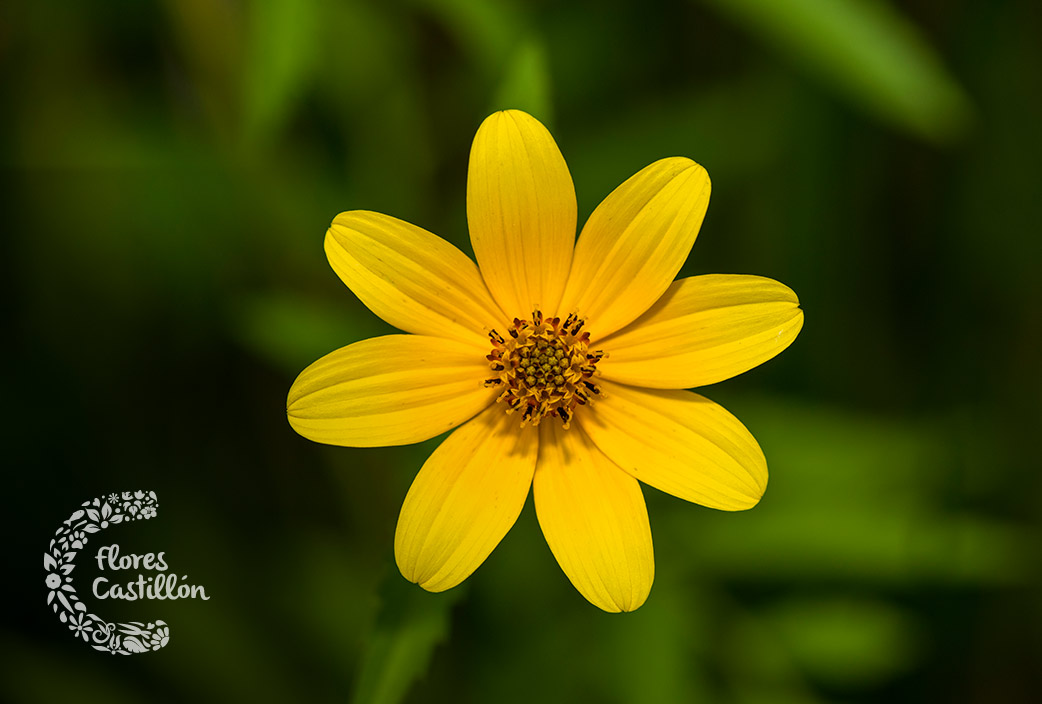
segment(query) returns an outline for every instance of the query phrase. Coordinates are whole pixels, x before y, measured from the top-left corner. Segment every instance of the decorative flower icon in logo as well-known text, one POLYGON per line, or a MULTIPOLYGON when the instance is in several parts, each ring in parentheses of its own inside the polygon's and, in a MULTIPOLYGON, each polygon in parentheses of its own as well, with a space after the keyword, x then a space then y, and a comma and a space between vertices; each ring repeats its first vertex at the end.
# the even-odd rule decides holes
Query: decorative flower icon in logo
POLYGON ((85 642, 89 641, 89 635, 93 630, 93 621, 82 612, 77 614, 69 619, 69 625, 74 634, 82 637, 85 642))
POLYGON ((84 502, 59 528, 44 554, 45 582, 48 591, 46 602, 75 636, 91 643, 95 650, 123 655, 158 650, 169 642, 169 629, 163 621, 145 624, 140 622, 112 623, 87 611, 86 605, 80 600, 72 583, 72 574, 77 553, 86 547, 89 535, 126 521, 151 519, 157 515, 157 498, 154 492, 137 491, 114 494, 84 502), (132 506, 134 510, 129 514, 123 512, 132 506))

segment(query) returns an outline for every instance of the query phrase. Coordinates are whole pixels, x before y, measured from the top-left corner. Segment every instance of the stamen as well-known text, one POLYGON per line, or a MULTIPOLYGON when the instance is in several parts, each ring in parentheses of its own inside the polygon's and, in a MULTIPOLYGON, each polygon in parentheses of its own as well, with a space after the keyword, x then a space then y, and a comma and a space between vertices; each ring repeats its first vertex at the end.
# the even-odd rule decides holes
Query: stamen
POLYGON ((590 394, 601 395, 601 389, 590 380, 596 375, 596 364, 605 354, 601 351, 588 351, 590 332, 581 332, 586 322, 573 312, 562 321, 559 316, 547 317, 537 307, 529 320, 514 319, 506 339, 494 330, 489 334, 494 348, 487 357, 491 369, 497 376, 485 382, 486 387, 499 386, 504 389, 497 400, 505 403, 507 413, 520 412, 522 426, 529 424, 536 426, 548 415, 560 418, 564 428, 568 430, 576 408, 590 403, 590 394))
POLYGON ((569 426, 570 415, 566 408, 561 408, 557 409, 557 412, 563 421, 566 428, 569 426))

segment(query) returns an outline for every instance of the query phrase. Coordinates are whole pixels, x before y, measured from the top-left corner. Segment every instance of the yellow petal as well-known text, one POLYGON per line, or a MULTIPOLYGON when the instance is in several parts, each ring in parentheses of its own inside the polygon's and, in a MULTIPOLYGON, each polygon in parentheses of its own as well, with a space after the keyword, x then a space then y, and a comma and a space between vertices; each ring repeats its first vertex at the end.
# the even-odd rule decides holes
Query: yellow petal
POLYGON ((540 451, 533 489, 538 520, 548 544, 562 569, 575 587, 588 601, 608 612, 633 611, 645 602, 655 577, 651 531, 644 499, 638 482, 610 461, 578 427, 565 431, 555 418, 540 424, 540 451))
POLYGON ((720 406, 692 392, 677 390, 644 390, 603 381, 604 398, 575 414, 575 419, 607 457, 639 480, 674 496, 713 508, 728 510, 742 510, 754 506, 765 492, 768 477, 765 458, 754 438, 740 421, 720 406))
POLYGON ((404 501, 395 535, 395 557, 402 576, 427 590, 437 592, 456 586, 465 579, 483 562, 512 526, 521 512, 530 487, 538 453, 538 434, 534 428, 521 429, 517 416, 507 416, 501 403, 494 405, 455 431, 433 453, 418 473, 404 501))
POLYGON ((524 112, 511 110, 494 113, 482 123, 475 137, 470 156, 467 190, 467 212, 472 245, 483 276, 495 299, 510 317, 527 318, 535 308, 548 313, 556 311, 570 267, 576 230, 577 208, 573 183, 565 162, 553 138, 542 124, 524 112))
POLYGON ((325 237, 325 249, 332 268, 344 282, 371 311, 392 325, 406 332, 452 338, 487 348, 486 336, 489 329, 503 326, 507 318, 493 301, 474 263, 453 245, 423 229, 389 216, 365 211, 343 212, 335 218, 325 237))
POLYGON ((356 447, 403 445, 422 441, 447 431, 474 416, 494 400, 497 390, 484 388, 483 381, 489 374, 487 360, 470 345, 442 338, 408 335, 391 335, 365 340, 340 349, 323 357, 305 369, 291 387, 288 399, 288 417, 293 428, 306 438, 323 443, 356 447))
POLYGON ((564 314, 575 312, 588 321, 587 330, 598 339, 624 327, 646 311, 666 290, 682 266, 694 242, 707 209, 710 193, 710 180, 704 168, 689 159, 674 157, 655 162, 634 175, 617 188, 597 207, 584 227, 576 245, 572 270, 558 312, 564 314))
POLYGON ((609 354, 597 366, 606 379, 644 387, 683 389, 715 383, 742 373, 774 357, 793 342, 803 325, 803 313, 795 293, 783 284, 764 277, 737 275, 706 275, 677 280, 653 307, 622 331, 595 344, 609 354))

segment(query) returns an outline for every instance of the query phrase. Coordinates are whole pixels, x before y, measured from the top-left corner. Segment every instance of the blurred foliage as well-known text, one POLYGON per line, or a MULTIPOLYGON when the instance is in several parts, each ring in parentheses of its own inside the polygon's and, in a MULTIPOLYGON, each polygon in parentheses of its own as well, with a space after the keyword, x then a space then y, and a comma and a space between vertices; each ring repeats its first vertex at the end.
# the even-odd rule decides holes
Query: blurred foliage
POLYGON ((835 88, 897 126, 931 139, 949 139, 962 133, 968 118, 968 102, 962 91, 912 24, 887 3, 874 0, 714 0, 711 4, 733 17, 735 21, 777 46, 783 53, 829 81, 835 88))
POLYGON ((1042 336, 1038 178, 1042 82, 1038 8, 1030 2, 808 0, 627 3, 446 0, 259 0, 247 2, 109 0, 103 3, 9 3, 0 8, 0 155, 6 223, 2 243, 7 411, 10 610, 3 625, 0 694, 6 701, 285 701, 710 702, 1032 701, 1041 687, 1042 627, 1037 550, 1042 490, 1035 437, 1042 414, 1042 336), (581 219, 618 183, 654 159, 682 153, 706 165, 715 190, 703 231, 682 274, 744 271, 778 278, 799 292, 808 322, 790 351, 753 372, 704 391, 744 420, 763 446, 771 468, 770 489, 757 509, 739 514, 712 512, 648 490, 658 578, 648 603, 633 615, 609 616, 586 604, 555 565, 529 505, 510 534, 463 588, 431 596, 399 579, 392 557, 394 522, 411 478, 440 438, 411 447, 358 450, 313 446, 288 429, 283 399, 295 374, 328 350, 389 330, 343 287, 322 256, 323 231, 337 211, 360 208, 385 212, 429 228, 468 251, 464 182, 470 138, 487 112, 511 106, 529 110, 552 128, 575 178, 581 219), (158 492, 164 515, 145 532, 117 526, 110 536, 130 553, 162 549, 212 595, 211 601, 107 604, 120 619, 164 618, 171 626, 171 644, 158 655, 107 659, 72 639, 45 606, 38 555, 56 524, 87 497, 141 486, 158 492))
POLYGON ((353 701, 362 704, 381 704, 401 701, 417 677, 425 673, 434 648, 447 637, 451 607, 465 594, 465 586, 442 595, 427 595, 395 575, 388 575, 386 583, 381 591, 383 598, 378 622, 369 638, 364 659, 360 665, 353 701))

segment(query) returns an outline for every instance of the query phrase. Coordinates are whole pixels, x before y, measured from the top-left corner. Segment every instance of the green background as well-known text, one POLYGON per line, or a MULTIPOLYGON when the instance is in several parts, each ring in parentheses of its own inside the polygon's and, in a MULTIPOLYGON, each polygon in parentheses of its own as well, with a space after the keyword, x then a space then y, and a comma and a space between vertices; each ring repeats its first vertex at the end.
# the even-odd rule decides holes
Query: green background
POLYGON ((0 142, 3 182, 6 612, 0 636, 0 697, 8 701, 609 702, 1030 702, 1042 688, 1042 610, 1039 599, 1042 244, 1039 235, 1042 96, 1042 12, 1030 1, 696 0, 642 3, 421 0, 409 1, 6 2, 0 9, 0 142), (461 588, 431 596, 400 579, 391 555, 396 516, 412 477, 439 439, 410 447, 361 450, 316 446, 293 433, 285 419, 285 394, 298 371, 332 349, 389 330, 340 283, 322 255, 323 230, 340 210, 373 209, 422 225, 468 251, 464 183, 470 140, 486 114, 508 106, 527 109, 552 129, 575 179, 581 222, 614 186, 656 158, 684 154, 706 166, 714 182, 708 215, 683 273, 752 273, 776 278, 797 291, 807 319, 792 348, 758 369, 703 391, 745 421, 766 451, 772 482, 760 506, 743 513, 716 512, 646 489, 656 552, 657 580, 647 603, 633 615, 604 615, 573 590, 542 540, 531 505, 491 557, 461 588), (46 606, 40 557, 53 531, 83 500, 139 487, 159 494, 159 518, 141 526, 112 528, 87 549, 118 541, 124 553, 164 550, 174 570, 206 588, 210 601, 91 603, 108 619, 168 621, 173 637, 159 654, 110 658, 77 642, 46 606))

